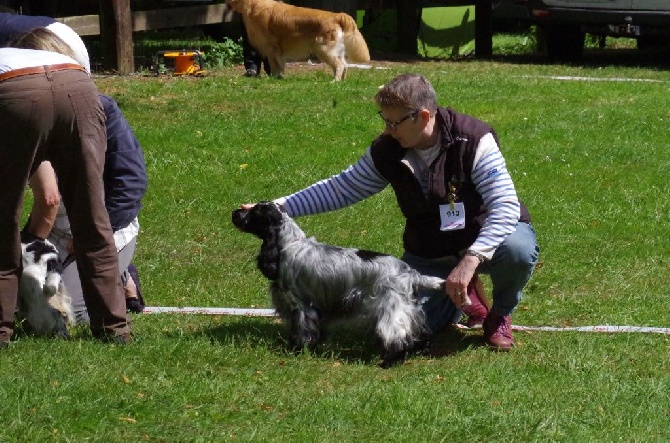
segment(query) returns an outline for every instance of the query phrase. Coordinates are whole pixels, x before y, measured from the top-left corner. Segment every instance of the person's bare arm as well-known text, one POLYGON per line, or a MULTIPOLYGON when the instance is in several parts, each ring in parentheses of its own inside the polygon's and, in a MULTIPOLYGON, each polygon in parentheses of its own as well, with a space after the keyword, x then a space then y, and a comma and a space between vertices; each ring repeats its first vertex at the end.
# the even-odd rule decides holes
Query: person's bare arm
POLYGON ((54 170, 49 161, 44 161, 37 169, 34 174, 30 177, 29 181, 33 194, 33 204, 31 212, 29 224, 27 230, 29 233, 41 238, 47 238, 53 226, 58 210, 60 203, 60 195, 54 170))

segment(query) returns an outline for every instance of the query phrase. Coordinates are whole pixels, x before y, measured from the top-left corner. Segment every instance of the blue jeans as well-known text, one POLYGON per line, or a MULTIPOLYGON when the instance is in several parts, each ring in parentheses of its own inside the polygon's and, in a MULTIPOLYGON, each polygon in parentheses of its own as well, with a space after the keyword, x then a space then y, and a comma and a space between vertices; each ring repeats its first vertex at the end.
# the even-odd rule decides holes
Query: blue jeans
MULTIPOLYGON (((479 265, 477 269, 477 273, 490 275, 492 286, 492 306, 491 311, 502 316, 511 315, 522 299, 522 290, 530 278, 539 257, 539 248, 534 230, 529 223, 519 222, 516 231, 509 235, 497 249, 491 259, 479 265)), ((437 333, 448 325, 459 321, 462 315, 461 311, 454 305, 443 290, 423 291, 418 293, 431 333, 437 333)), ((446 278, 458 263, 459 259, 455 257, 448 257, 437 259, 427 259, 405 252, 401 259, 422 274, 446 278)))

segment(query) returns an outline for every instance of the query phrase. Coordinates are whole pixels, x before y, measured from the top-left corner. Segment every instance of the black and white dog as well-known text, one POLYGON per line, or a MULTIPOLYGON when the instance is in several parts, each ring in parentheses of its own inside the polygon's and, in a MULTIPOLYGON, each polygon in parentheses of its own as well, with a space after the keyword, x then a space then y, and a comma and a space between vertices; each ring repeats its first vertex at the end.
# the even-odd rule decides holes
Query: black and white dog
POLYGON ((249 210, 241 209, 235 210, 232 215, 233 224, 242 231, 256 235, 263 241, 257 260, 258 269, 271 281, 269 289, 273 306, 278 314, 289 327, 290 344, 297 349, 316 344, 320 339, 323 325, 335 320, 353 318, 370 321, 385 350, 380 367, 387 368, 403 362, 406 354, 421 338, 427 330, 423 311, 418 304, 416 293, 420 288, 437 289, 443 287, 444 279, 422 275, 397 258, 370 251, 333 246, 317 242, 314 238, 308 238, 295 222, 274 202, 260 202, 249 210))
POLYGON ((65 338, 69 337, 68 326, 75 324, 75 319, 70 298, 65 289, 62 280, 63 268, 55 246, 47 240, 43 240, 26 233, 22 232, 21 238, 22 250, 23 272, 20 279, 18 307, 19 317, 24 318, 32 331, 41 335, 55 335, 65 338))

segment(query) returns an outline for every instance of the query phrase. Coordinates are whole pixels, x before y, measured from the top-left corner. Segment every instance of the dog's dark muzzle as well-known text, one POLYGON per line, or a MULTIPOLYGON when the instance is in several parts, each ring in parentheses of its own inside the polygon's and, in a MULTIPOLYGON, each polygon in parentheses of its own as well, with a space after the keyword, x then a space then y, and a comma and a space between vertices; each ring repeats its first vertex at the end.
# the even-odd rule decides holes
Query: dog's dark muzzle
POLYGON ((246 223, 247 216, 249 212, 249 211, 242 209, 237 209, 232 212, 232 222, 238 229, 243 230, 246 223))

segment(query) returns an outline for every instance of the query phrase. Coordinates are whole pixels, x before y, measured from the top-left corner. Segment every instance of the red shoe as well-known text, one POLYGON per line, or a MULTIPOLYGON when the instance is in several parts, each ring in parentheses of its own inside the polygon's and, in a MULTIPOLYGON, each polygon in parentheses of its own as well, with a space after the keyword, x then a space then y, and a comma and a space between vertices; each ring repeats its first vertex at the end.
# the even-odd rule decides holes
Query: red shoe
POLYGON ((511 320, 511 316, 500 316, 490 311, 483 324, 483 335, 487 346, 495 350, 502 351, 509 351, 514 344, 514 340, 512 336, 511 320))
POLYGON ((463 313, 468 316, 465 326, 469 328, 481 328, 489 312, 489 310, 482 298, 477 288, 477 277, 475 276, 467 287, 467 292, 471 302, 471 304, 467 306, 463 306, 460 308, 463 313))

